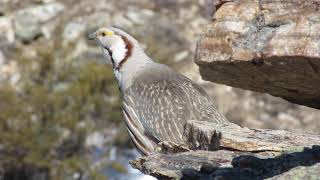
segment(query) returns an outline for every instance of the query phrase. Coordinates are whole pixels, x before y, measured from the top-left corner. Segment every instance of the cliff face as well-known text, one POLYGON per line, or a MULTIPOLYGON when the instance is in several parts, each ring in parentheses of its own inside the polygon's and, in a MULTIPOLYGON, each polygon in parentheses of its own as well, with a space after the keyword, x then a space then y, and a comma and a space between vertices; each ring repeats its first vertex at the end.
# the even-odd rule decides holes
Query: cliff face
MULTIPOLYGON (((263 1, 225 1, 221 1, 214 1, 213 7, 216 11, 213 18, 197 45, 195 61, 200 67, 201 76, 206 80, 249 90, 268 93, 285 99, 292 102, 320 109, 320 30, 320 4, 316 1, 279 1, 275 2, 263 1)), ((140 158, 132 162, 133 166, 148 174, 165 179, 174 179, 178 178, 187 179, 317 179, 320 175, 320 135, 312 134, 300 134, 282 130, 252 129, 238 126, 234 124, 225 125, 203 122, 192 121, 187 123, 184 134, 185 138, 189 140, 189 150, 167 142, 161 143, 160 147, 164 149, 164 153, 140 158)))
POLYGON ((316 108, 320 108, 320 35, 320 5, 318 1, 282 1, 276 3, 262 0, 258 1, 221 1, 215 5, 220 6, 213 17, 213 21, 209 26, 198 44, 195 61, 199 66, 202 77, 207 80, 249 90, 268 93, 272 95, 281 97, 292 102, 316 108))

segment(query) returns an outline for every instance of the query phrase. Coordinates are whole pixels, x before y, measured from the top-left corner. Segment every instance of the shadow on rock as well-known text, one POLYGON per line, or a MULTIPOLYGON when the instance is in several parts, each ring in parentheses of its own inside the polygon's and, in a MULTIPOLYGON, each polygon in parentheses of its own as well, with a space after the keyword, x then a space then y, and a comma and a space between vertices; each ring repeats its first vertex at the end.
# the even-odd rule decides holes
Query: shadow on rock
POLYGON ((315 145, 311 148, 306 148, 301 152, 288 153, 272 158, 263 159, 250 155, 241 155, 233 159, 231 163, 233 167, 215 167, 211 165, 206 164, 201 167, 199 171, 192 169, 184 169, 182 172, 182 179, 215 179, 217 178, 227 180, 231 180, 235 179, 239 180, 248 180, 264 179, 273 177, 286 172, 296 167, 301 166, 311 166, 316 164, 320 162, 320 146, 315 145))

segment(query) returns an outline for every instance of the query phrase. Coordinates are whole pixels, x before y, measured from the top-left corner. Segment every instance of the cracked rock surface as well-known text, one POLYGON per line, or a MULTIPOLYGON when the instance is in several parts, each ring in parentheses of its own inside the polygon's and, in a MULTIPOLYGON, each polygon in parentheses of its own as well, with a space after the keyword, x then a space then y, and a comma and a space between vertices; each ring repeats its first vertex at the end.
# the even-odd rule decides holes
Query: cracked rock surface
POLYGON ((207 80, 244 89, 268 93, 272 95, 281 97, 291 102, 304 105, 315 108, 320 108, 320 29, 320 7, 318 1, 283 1, 276 3, 264 0, 258 1, 250 0, 252 1, 220 1, 216 6, 217 10, 214 15, 212 23, 208 26, 206 31, 198 43, 195 62, 199 65, 202 77, 207 80))

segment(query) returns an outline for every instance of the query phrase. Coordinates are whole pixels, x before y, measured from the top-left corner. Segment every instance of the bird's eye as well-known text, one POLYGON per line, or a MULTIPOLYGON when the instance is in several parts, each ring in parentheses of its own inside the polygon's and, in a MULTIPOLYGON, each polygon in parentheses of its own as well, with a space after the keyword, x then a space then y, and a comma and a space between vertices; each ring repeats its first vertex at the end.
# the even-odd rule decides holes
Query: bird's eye
POLYGON ((106 33, 104 32, 101 33, 102 36, 106 36, 106 33))

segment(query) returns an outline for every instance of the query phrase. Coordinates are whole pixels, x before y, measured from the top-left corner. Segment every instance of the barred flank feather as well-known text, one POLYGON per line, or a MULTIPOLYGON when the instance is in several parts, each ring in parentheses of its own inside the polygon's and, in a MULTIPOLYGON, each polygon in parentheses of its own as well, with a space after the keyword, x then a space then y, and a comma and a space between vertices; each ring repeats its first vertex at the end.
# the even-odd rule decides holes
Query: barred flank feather
POLYGON ((175 72, 165 65, 154 63, 147 66, 130 87, 124 92, 124 101, 129 104, 124 105, 131 108, 131 112, 142 127, 140 133, 131 133, 138 139, 140 138, 144 141, 153 141, 155 146, 157 142, 155 142, 150 137, 158 141, 169 141, 182 144, 185 144, 182 136, 186 122, 190 120, 208 121, 215 122, 221 122, 226 121, 223 115, 218 113, 211 99, 201 87, 193 82, 189 79, 175 72), (141 135, 144 135, 143 139, 141 135))

